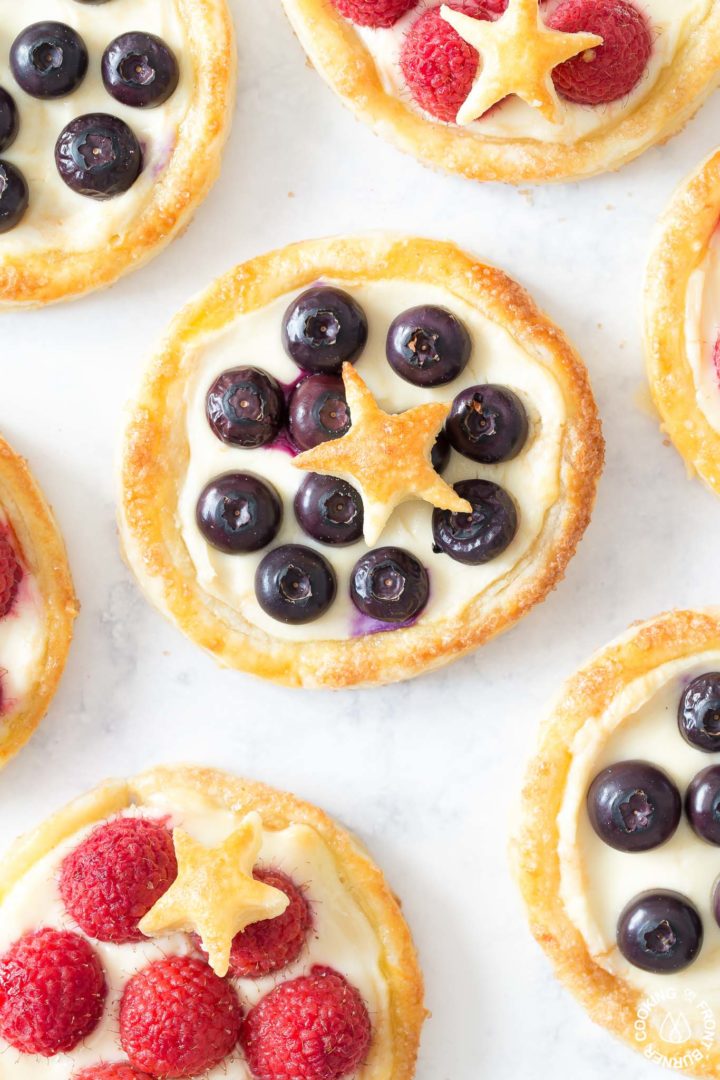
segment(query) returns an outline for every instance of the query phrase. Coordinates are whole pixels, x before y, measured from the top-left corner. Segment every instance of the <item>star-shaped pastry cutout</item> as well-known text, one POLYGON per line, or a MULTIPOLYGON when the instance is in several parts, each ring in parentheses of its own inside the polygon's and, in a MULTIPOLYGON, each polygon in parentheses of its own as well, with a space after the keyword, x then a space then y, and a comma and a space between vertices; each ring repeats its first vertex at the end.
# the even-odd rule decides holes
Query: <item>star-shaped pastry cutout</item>
POLYGON ((413 499, 424 500, 441 509, 469 513, 473 508, 447 484, 432 467, 430 455, 437 436, 451 408, 450 404, 435 402, 415 407, 399 414, 387 414, 378 405, 373 395, 352 365, 344 363, 343 374, 347 401, 352 421, 350 430, 341 438, 323 443, 299 455, 293 462, 298 468, 339 477, 359 487, 364 503, 364 536, 369 547, 376 543, 394 508, 401 503, 413 499))
POLYGON ((538 109, 547 120, 555 124, 561 119, 561 105, 551 77, 554 67, 580 53, 597 47, 603 43, 603 38, 591 33, 568 33, 552 30, 543 24, 539 15, 538 0, 510 0, 504 13, 497 21, 487 21, 476 18, 442 4, 441 15, 465 41, 481 54, 482 62, 470 93, 456 116, 459 126, 471 123, 508 95, 516 95, 532 107, 538 109))
POLYGON ((252 875, 262 842, 262 822, 258 813, 250 813, 240 823, 238 828, 218 847, 206 848, 180 828, 173 829, 173 837, 179 872, 174 883, 138 924, 142 934, 152 937, 179 931, 198 934, 213 969, 220 978, 228 973, 232 938, 252 923, 281 916, 290 901, 283 892, 254 879, 252 875))

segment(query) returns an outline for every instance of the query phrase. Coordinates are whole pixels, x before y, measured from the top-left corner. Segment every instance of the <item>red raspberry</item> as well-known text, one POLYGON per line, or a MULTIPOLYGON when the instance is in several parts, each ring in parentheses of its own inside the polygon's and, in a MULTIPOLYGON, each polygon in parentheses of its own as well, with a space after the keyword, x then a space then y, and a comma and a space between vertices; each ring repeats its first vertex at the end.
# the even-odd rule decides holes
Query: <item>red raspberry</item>
POLYGON ((547 18, 547 25, 554 29, 571 33, 584 31, 597 34, 603 38, 603 44, 594 49, 583 52, 560 65, 553 71, 553 80, 558 93, 569 101, 585 105, 598 105, 613 102, 629 94, 639 82, 647 66, 652 50, 652 37, 647 19, 635 5, 627 0, 566 0, 547 18))
POLYGON ((400 18, 417 5, 418 0, 332 0, 333 5, 341 15, 357 25, 375 28, 388 28, 394 25, 400 18))
POLYGON ((44 928, 25 935, 13 944, 0 960, 0 1036, 21 1052, 49 1057, 70 1051, 94 1030, 102 1015, 106 993, 105 976, 99 960, 86 940, 71 932, 44 928))
MULTIPOLYGON (((256 879, 284 892, 289 898, 290 902, 284 913, 277 918, 260 921, 250 925, 235 937, 232 944, 230 960, 230 973, 239 978, 259 978, 283 969, 297 959, 303 948, 312 921, 309 905, 303 893, 287 875, 275 869, 257 869, 252 873, 256 879)), ((198 948, 202 951, 201 941, 195 938, 198 948)))
POLYGON ((249 1067, 256 1080, 338 1080, 356 1071, 366 1058, 371 1040, 371 1024, 367 1009, 359 993, 341 975, 330 968, 315 966, 309 975, 282 983, 274 989, 249 1012, 242 1026, 240 1038, 249 1067))
POLYGON ((0 618, 5 617, 11 610, 15 601, 20 583, 23 576, 23 572, 14 549, 7 536, 4 534, 0 536, 0 618))
POLYGON ((134 976, 127 984, 120 1006, 120 1037, 123 1048, 131 1063, 140 1069, 169 1078, 192 1077, 213 1068, 231 1053, 237 1042, 242 1013, 236 994, 229 982, 218 977, 207 964, 191 957, 174 956, 153 963, 134 976))
POLYGON ((89 1067, 74 1075, 72 1080, 153 1080, 150 1074, 141 1071, 126 1063, 107 1063, 89 1067))
MULTIPOLYGON (((461 107, 467 98, 477 75, 480 58, 477 50, 464 41, 460 36, 441 16, 440 9, 436 7, 428 10, 418 18, 406 36, 400 55, 400 66, 407 85, 415 101, 423 110, 442 121, 454 123, 461 107)), ((452 9, 484 21, 493 20, 505 9, 507 0, 467 0, 449 5, 452 9)))
MULTIPOLYGON (((716 373, 719 381, 720 381, 720 334, 719 334, 714 347, 713 360, 716 373)), ((2 700, 0 695, 0 705, 2 700)))
POLYGON ((177 876, 177 863, 171 834, 164 824, 150 819, 125 817, 99 826, 63 860, 60 873, 60 893, 67 910, 85 933, 99 940, 119 944, 143 940, 138 923, 170 886, 177 876))

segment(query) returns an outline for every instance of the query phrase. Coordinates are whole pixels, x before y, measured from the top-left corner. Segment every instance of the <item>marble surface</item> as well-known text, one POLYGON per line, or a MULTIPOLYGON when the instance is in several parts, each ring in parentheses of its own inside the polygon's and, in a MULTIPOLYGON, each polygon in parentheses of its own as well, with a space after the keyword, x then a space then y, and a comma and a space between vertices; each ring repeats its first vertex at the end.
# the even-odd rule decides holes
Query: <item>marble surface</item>
POLYGON ((675 185, 718 141, 720 97, 714 97, 682 135, 618 173, 576 185, 523 190, 477 185, 431 172, 379 140, 355 122, 309 68, 277 4, 234 0, 241 60, 238 110, 222 178, 188 232, 150 266, 106 292, 62 308, 2 315, 0 427, 30 460, 64 528, 83 608, 66 677, 43 728, 0 778, 1 845, 98 780, 164 761, 187 760, 224 766, 296 791, 326 808, 365 838, 402 898, 422 955, 432 1019, 426 1028, 417 1080, 525 1080, 570 1072, 578 1080, 600 1080, 621 1071, 626 1080, 657 1077, 656 1068, 612 1041, 554 981, 544 957, 529 936, 506 862, 506 825, 539 719, 565 675, 630 622, 672 606, 717 602, 717 549, 720 503, 690 479, 674 449, 665 444, 647 404, 640 341, 640 287, 651 229, 675 185), (216 275, 244 258, 288 241, 361 228, 393 228, 453 239, 505 268, 527 286, 585 354, 604 420, 609 455, 594 520, 563 585, 517 628, 468 659, 410 684, 374 691, 332 694, 290 692, 215 667, 143 601, 119 555, 114 515, 114 467, 123 411, 155 342, 177 307, 216 275))

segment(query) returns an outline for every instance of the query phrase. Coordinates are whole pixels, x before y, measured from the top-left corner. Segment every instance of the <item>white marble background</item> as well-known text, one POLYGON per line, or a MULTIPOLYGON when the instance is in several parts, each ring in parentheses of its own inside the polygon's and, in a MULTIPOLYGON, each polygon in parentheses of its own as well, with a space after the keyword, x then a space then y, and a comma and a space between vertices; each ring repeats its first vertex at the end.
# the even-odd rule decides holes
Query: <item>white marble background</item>
POLYGON ((45 725, 0 779, 1 845, 107 775, 128 774, 154 763, 184 759, 227 767, 295 791, 321 805, 363 835, 401 897, 421 951, 432 1018, 426 1028, 417 1080, 528 1080, 571 1073, 578 1080, 601 1080, 620 1071, 629 1080, 660 1074, 595 1026, 554 980, 544 957, 529 936, 506 862, 506 823, 540 716, 565 675, 630 622, 672 606, 717 602, 719 502, 689 479, 675 450, 665 445, 646 403, 640 339, 640 288, 651 228, 677 182, 720 140, 720 98, 715 97, 681 136, 618 173, 579 184, 520 191, 433 174, 359 126, 308 67, 277 3, 234 0, 241 56, 238 110, 221 180, 186 235, 147 268, 106 292, 65 307, 3 315, 0 321, 0 428, 30 462, 55 507, 66 538, 83 608, 66 676, 45 725), (180 304, 231 264, 288 241, 360 228, 394 228, 452 239, 505 268, 529 288, 585 354, 604 420, 609 455, 594 520, 563 585, 518 627, 471 658, 410 684, 374 691, 332 694, 290 692, 214 666, 143 601, 119 556, 114 515, 114 466, 123 408, 159 335, 180 304))

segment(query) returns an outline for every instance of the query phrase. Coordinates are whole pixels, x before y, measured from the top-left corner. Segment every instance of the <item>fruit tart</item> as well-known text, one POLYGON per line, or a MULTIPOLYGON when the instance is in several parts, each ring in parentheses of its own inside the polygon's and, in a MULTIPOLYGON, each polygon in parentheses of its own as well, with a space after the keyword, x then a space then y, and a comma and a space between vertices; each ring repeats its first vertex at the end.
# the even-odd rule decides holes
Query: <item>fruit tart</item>
POLYGON ((720 1076, 720 1044, 717 1039, 720 999, 717 966, 720 953, 720 893, 718 849, 720 842, 720 608, 697 611, 675 611, 637 625, 598 654, 570 680, 541 732, 539 749, 528 771, 522 798, 522 823, 512 848, 533 934, 548 954, 561 978, 596 1020, 653 1061, 695 1075, 720 1076))
POLYGON ((233 104, 236 52, 227 0, 26 0, 4 6, 0 46, 0 305, 33 305, 66 299, 109 284, 154 256, 185 225, 217 176, 233 104))
POLYGON ((78 609, 64 545, 52 513, 26 463, 0 437, 0 767, 4 766, 31 736, 47 711, 63 671, 72 636, 73 623, 78 609))
POLYGON ((289 19, 315 68, 355 113, 402 148, 427 163, 480 180, 538 182, 585 177, 619 167, 649 147, 671 136, 688 120, 720 79, 720 8, 711 0, 529 0, 422 0, 282 0, 289 19))
POLYGON ((516 283, 447 243, 376 235, 301 243, 251 261, 220 279, 180 314, 149 370, 131 411, 122 466, 121 533, 127 557, 146 593, 184 632, 224 663, 292 686, 343 687, 401 680, 461 655, 515 621, 558 582, 589 519, 604 448, 586 370, 569 344, 516 283))
POLYGON ((719 149, 681 186, 659 224, 656 241, 647 271, 645 329, 647 366, 652 395, 666 431, 691 471, 696 472, 716 493, 720 495, 720 153, 719 149))
POLYGON ((151 1080, 156 1077, 204 1077, 216 1080, 411 1080, 425 1012, 422 979, 409 930, 382 874, 358 842, 318 809, 288 794, 209 769, 165 768, 126 782, 109 782, 65 808, 16 845, 3 860, 0 878, 0 1075, 20 1080, 42 1073, 58 1080, 151 1080))

